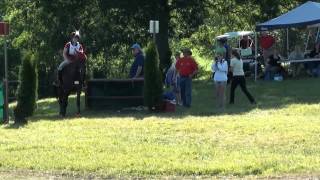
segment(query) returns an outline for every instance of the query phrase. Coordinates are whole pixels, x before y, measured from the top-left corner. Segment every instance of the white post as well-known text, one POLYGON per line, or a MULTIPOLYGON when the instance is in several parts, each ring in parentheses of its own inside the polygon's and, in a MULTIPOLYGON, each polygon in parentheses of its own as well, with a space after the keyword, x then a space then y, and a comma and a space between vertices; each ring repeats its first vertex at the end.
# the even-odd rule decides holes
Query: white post
POLYGON ((153 31, 154 29, 153 33, 153 37, 155 44, 156 42, 156 21, 154 21, 153 24, 153 31))
POLYGON ((159 33, 159 21, 155 20, 150 20, 149 25, 149 32, 153 34, 153 39, 155 43, 156 41, 156 34, 159 33))
POLYGON ((253 33, 255 34, 255 81, 257 81, 257 73, 258 63, 257 56, 258 58, 257 52, 258 54, 257 50, 258 52, 258 45, 257 40, 258 42, 257 37, 258 33, 257 32, 253 33))

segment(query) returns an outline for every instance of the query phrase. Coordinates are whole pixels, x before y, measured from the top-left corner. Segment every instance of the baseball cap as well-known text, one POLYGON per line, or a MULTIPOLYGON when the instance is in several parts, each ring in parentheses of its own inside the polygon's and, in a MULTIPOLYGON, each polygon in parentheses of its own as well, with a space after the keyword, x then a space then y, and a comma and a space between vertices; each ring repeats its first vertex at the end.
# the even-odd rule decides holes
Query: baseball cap
POLYGON ((186 54, 192 55, 192 52, 190 48, 186 48, 182 49, 183 54, 184 53, 188 53, 186 54))
POLYGON ((136 43, 132 45, 131 48, 132 49, 137 49, 141 50, 141 46, 137 43, 136 43))

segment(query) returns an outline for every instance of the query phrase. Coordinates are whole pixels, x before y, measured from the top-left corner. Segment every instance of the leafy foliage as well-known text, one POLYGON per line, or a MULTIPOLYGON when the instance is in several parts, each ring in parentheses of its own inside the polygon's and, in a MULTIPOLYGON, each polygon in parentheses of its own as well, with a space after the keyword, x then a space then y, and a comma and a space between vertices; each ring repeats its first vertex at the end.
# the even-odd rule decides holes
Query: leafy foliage
MULTIPOLYGON (((150 37, 148 30, 149 20, 157 18, 160 22, 160 29, 156 42, 159 53, 161 73, 171 64, 170 57, 172 52, 178 50, 182 43, 188 42, 188 47, 199 50, 200 56, 210 56, 214 37, 227 31, 248 30, 253 30, 256 23, 265 21, 287 11, 307 0, 232 0, 228 1, 222 0, 119 0, 64 1, 62 0, 48 1, 5 0, 0 2, 0 13, 3 19, 10 22, 11 30, 9 52, 11 79, 16 79, 18 66, 21 62, 20 50, 29 49, 40 55, 38 63, 40 78, 39 82, 49 85, 54 77, 54 72, 62 59, 62 48, 69 39, 70 32, 80 28, 82 42, 89 56, 89 73, 92 77, 107 78, 122 78, 127 76, 127 70, 132 60, 130 53, 130 45, 137 42, 145 47, 150 37)), ((0 46, 4 41, 0 39, 0 46)))
POLYGON ((36 108, 37 93, 38 87, 38 80, 37 63, 37 59, 38 59, 36 55, 29 52, 26 52, 24 55, 19 75, 19 79, 20 83, 18 88, 17 97, 17 105, 15 109, 14 110, 15 119, 15 123, 22 123, 26 122, 26 117, 32 116, 36 108))
POLYGON ((144 69, 144 75, 145 79, 144 83, 144 95, 145 103, 149 110, 153 110, 162 103, 162 98, 163 88, 161 74, 159 67, 159 59, 158 52, 156 46, 154 42, 151 42, 148 46, 146 52, 145 64, 144 69))

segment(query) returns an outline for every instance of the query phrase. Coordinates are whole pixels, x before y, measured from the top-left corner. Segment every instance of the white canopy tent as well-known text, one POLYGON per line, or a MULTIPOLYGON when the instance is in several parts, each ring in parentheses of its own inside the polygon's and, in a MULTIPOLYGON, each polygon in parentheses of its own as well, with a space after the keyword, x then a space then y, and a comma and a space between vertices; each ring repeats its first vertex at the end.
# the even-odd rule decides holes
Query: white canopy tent
POLYGON ((240 37, 248 35, 252 35, 255 33, 252 31, 239 31, 235 32, 228 32, 222 35, 217 36, 216 39, 218 40, 223 38, 227 38, 228 39, 240 37))
POLYGON ((237 45, 238 47, 236 48, 240 48, 240 41, 242 37, 243 39, 243 36, 253 36, 255 33, 252 31, 237 31, 233 32, 228 32, 218 36, 215 38, 216 40, 227 39, 237 39, 237 45))
MULTIPOLYGON (((236 41, 237 47, 234 49, 238 49, 242 58, 243 62, 249 64, 248 72, 250 71, 251 74, 250 64, 251 66, 252 64, 251 68, 253 66, 255 61, 254 59, 254 55, 251 48, 250 49, 251 51, 244 56, 243 55, 240 46, 241 39, 245 36, 251 36, 251 37, 255 35, 256 34, 252 31, 237 31, 233 32, 228 32, 221 35, 215 37, 216 43, 220 40, 222 39, 226 39, 230 40, 231 39, 235 39, 236 41)), ((235 41, 233 41, 233 45, 235 45, 235 41)), ((252 42, 253 44, 253 39, 252 42)))
MULTIPOLYGON (((300 6, 299 6, 292 10, 280 16, 263 23, 259 24, 255 27, 257 32, 262 31, 266 31, 278 29, 287 29, 287 50, 288 54, 289 52, 288 29, 291 28, 297 27, 301 27, 316 26, 320 24, 320 3, 308 1, 300 6)), ((257 64, 256 62, 255 73, 255 80, 257 77, 257 64)), ((257 44, 257 36, 255 36, 255 44, 257 44)), ((256 51, 255 58, 257 58, 257 46, 254 47, 256 47, 256 51)))

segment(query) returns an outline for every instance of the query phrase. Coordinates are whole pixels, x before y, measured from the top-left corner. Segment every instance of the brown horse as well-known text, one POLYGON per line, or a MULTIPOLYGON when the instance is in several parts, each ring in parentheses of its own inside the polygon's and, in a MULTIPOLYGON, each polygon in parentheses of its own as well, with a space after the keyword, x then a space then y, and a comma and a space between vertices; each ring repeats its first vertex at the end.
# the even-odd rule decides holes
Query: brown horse
POLYGON ((80 97, 83 85, 85 72, 85 61, 79 60, 78 60, 69 64, 64 67, 61 73, 61 78, 62 82, 59 83, 58 90, 58 99, 60 107, 60 111, 59 114, 63 117, 65 117, 68 103, 68 99, 69 95, 73 92, 77 93, 76 94, 77 115, 80 115, 80 97))

